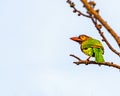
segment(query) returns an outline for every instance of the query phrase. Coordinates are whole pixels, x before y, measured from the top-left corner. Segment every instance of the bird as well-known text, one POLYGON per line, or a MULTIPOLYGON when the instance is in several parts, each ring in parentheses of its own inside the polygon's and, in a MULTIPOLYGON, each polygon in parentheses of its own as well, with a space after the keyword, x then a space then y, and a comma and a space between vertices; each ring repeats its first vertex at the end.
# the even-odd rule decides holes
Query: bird
POLYGON ((101 42, 98 40, 86 35, 82 34, 82 35, 77 36, 79 37, 71 37, 70 39, 77 42, 81 45, 80 48, 83 53, 89 56, 86 60, 87 61, 89 61, 90 57, 94 57, 95 58, 95 62, 98 63, 103 63, 104 61, 104 57, 103 56, 104 52, 104 48, 101 42))

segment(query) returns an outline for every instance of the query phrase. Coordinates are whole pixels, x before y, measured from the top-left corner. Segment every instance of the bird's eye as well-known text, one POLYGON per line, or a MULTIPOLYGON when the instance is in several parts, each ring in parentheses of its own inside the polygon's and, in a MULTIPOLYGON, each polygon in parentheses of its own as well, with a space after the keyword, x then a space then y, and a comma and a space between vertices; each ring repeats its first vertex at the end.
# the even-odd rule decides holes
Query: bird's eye
POLYGON ((85 40, 87 38, 84 36, 79 37, 83 40, 85 40))
POLYGON ((84 48, 84 50, 87 50, 89 48, 84 48))

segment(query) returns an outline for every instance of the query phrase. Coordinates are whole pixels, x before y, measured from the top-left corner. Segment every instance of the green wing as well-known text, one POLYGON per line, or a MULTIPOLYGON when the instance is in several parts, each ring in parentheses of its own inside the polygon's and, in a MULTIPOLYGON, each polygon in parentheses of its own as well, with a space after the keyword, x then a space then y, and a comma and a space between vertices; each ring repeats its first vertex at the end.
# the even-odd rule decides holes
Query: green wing
POLYGON ((95 61, 98 63, 103 63, 104 61, 103 54, 103 50, 100 48, 93 48, 93 50, 95 54, 95 61))
POLYGON ((95 39, 91 38, 87 39, 89 40, 84 41, 81 45, 81 49, 86 55, 95 57, 95 61, 99 63, 105 62, 104 61, 103 55, 104 51, 102 44, 101 43, 101 42, 95 39))
POLYGON ((103 50, 103 46, 100 41, 92 38, 89 38, 89 39, 83 42, 81 47, 83 48, 81 49, 88 48, 102 48, 103 50))

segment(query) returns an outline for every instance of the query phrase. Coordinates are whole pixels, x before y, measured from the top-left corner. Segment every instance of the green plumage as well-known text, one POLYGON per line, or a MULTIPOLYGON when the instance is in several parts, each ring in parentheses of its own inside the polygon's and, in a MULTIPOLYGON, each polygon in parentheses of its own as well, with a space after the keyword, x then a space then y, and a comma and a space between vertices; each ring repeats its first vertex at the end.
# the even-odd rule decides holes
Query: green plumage
POLYGON ((104 51, 102 44, 101 45, 100 41, 97 40, 90 37, 91 38, 88 38, 81 43, 81 50, 87 55, 91 57, 95 57, 95 61, 98 63, 103 63, 104 61, 103 55, 104 51))
MULTIPOLYGON (((103 63, 104 61, 103 55, 104 51, 104 50, 103 46, 99 40, 93 38, 86 35, 81 35, 77 37, 74 37, 70 38, 70 39, 79 43, 80 45, 81 43, 81 47, 80 47, 82 52, 89 56, 90 57, 95 57, 95 61, 98 63, 103 63)), ((89 59, 90 58, 86 59, 89 60, 89 59)))

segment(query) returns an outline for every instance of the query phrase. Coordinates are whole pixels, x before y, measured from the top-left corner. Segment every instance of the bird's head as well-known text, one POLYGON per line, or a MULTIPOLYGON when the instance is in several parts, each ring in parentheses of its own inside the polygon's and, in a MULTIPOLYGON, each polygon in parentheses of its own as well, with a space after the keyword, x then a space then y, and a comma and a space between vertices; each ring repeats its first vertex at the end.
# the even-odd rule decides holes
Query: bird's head
POLYGON ((86 35, 81 35, 77 37, 71 37, 70 39, 77 42, 81 44, 83 42, 90 38, 92 38, 86 35))

